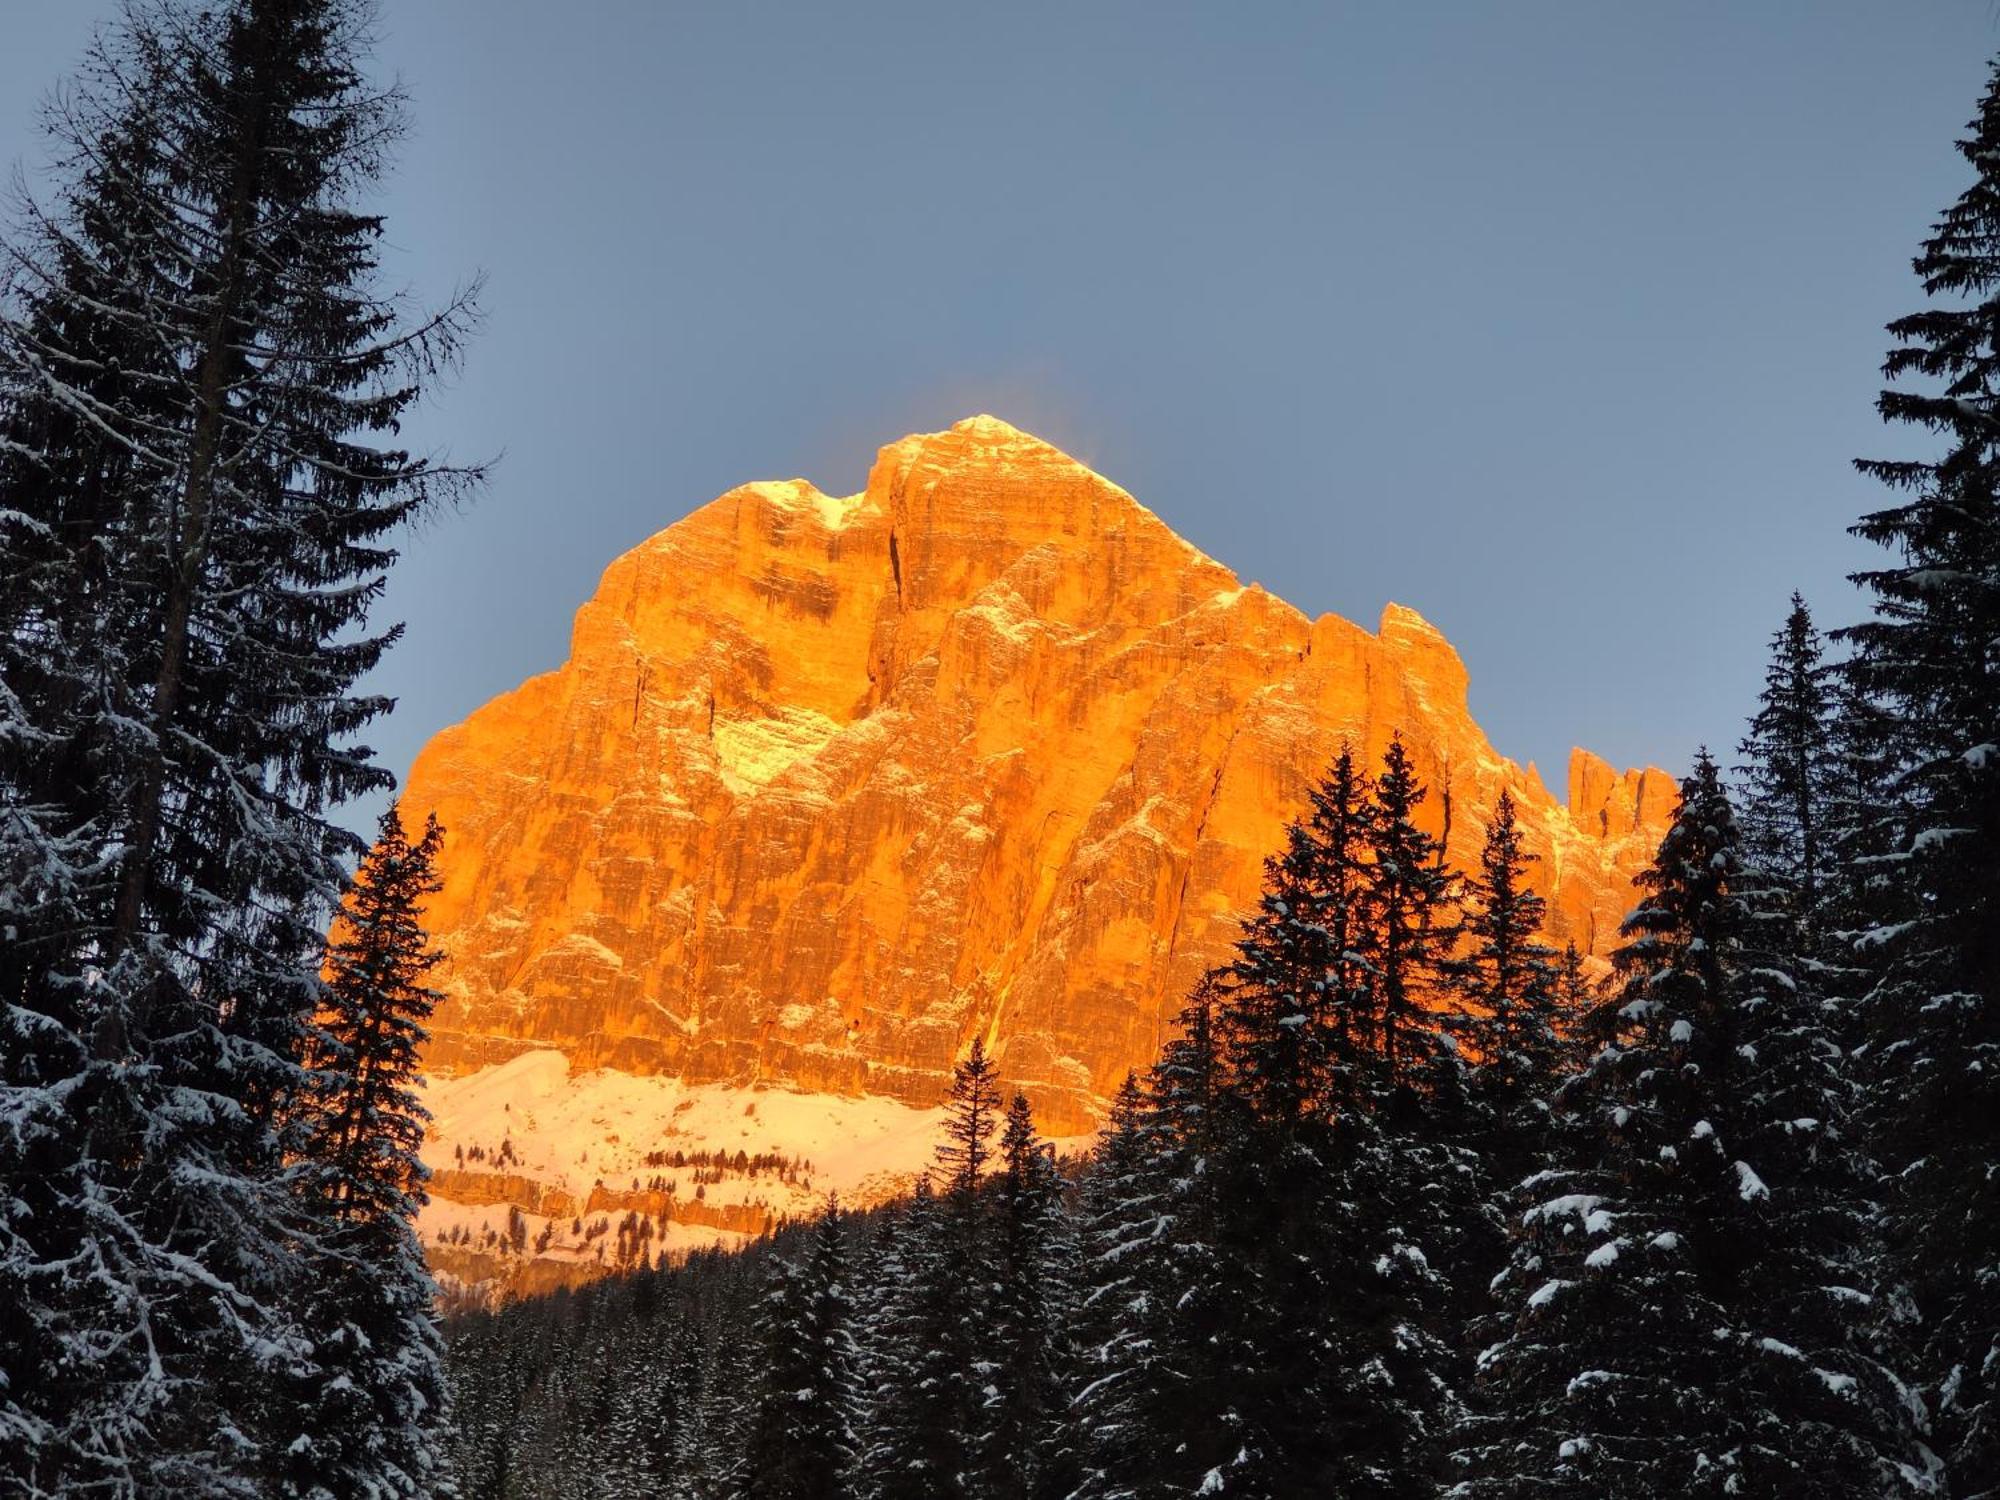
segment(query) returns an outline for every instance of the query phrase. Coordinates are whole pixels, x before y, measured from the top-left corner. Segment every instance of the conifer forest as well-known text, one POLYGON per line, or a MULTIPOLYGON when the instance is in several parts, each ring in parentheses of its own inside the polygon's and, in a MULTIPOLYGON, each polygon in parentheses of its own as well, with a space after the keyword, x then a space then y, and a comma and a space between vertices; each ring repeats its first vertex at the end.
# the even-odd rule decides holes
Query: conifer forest
MULTIPOLYGON (((1765 671, 1737 741, 1698 754, 1619 934, 1594 958, 1552 938, 1531 843, 1504 795, 1474 863, 1458 869, 1435 830, 1440 796, 1398 738, 1379 756, 1333 740, 1229 959, 1192 987, 1154 1064, 1126 1079, 1088 1150, 1058 1152, 975 1034, 957 1059, 931 1166, 903 1195, 793 1219, 745 1246, 659 1256, 550 1294, 441 1299, 415 1225, 426 1195, 423 1051, 443 954, 423 923, 453 831, 391 808, 363 840, 340 812, 395 785, 362 737, 392 706, 364 681, 401 633, 376 608, 407 529, 456 508, 476 528, 485 467, 402 445, 406 415, 477 348, 485 289, 475 275, 435 306, 384 286, 377 196, 413 108, 373 67, 374 9, 360 0, 130 0, 44 111, 51 174, 17 197, 0 252, 0 1497, 556 1500, 1526 1500, 1530 1497, 2000 1497, 2000 63, 1958 142, 1965 191, 1908 231, 1916 274, 1882 362, 1883 453, 1857 458, 1880 502, 1850 526, 1874 559, 1843 598, 1771 600, 1772 634, 1738 643, 1765 671)), ((1709 537, 1677 535, 1668 551, 1698 609, 1709 537)))

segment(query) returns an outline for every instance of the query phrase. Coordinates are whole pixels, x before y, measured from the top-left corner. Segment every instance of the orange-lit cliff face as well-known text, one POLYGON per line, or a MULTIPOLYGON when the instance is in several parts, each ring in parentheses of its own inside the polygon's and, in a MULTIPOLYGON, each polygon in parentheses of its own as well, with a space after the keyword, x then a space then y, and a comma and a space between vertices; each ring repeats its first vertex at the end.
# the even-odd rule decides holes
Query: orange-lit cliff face
POLYGON ((1491 747, 1467 711, 1465 668, 1447 642, 1413 611, 1391 605, 1375 634, 1330 614, 1314 621, 1190 547, 1124 491, 1037 439, 985 416, 884 448, 861 495, 831 498, 803 481, 752 484, 722 496, 618 559, 577 615, 569 660, 436 736, 415 763, 403 801, 413 815, 434 809, 449 832, 432 929, 452 956, 428 1060, 435 1075, 462 1075, 535 1050, 564 1053, 572 1074, 592 1069, 935 1103, 954 1058, 979 1033, 1054 1130, 1086 1129, 1126 1071, 1146 1065, 1192 979, 1224 956, 1258 890, 1261 862, 1344 737, 1372 758, 1400 730, 1434 791, 1427 812, 1469 864, 1498 795, 1513 793, 1553 898, 1555 936, 1603 954, 1672 803, 1669 778, 1574 755, 1566 807, 1491 747))

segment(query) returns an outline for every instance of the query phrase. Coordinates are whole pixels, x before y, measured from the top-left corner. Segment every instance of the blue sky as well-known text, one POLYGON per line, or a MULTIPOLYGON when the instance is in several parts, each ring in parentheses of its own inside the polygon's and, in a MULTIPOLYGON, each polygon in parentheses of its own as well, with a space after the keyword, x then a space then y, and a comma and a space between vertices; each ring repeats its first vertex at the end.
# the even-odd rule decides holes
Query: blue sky
MULTIPOLYGON (((1951 145, 1972 112, 2000 31, 1991 3, 1286 5, 532 4, 514 0, 396 0, 384 7, 378 62, 413 92, 415 129, 385 193, 392 275, 435 297, 483 268, 490 321, 463 374, 419 419, 418 441, 503 459, 483 500, 409 538, 384 609, 409 630, 378 682, 401 706, 372 738, 399 773, 430 733, 564 655, 570 616, 613 556, 741 480, 802 474, 837 494, 857 489, 879 444, 988 409, 1087 459, 1215 557, 1312 613, 1330 609, 1369 624, 1391 597, 1434 619, 1468 660, 1475 712, 1503 753, 1539 761, 1558 791, 1569 744, 1679 768, 1699 742, 1733 746, 1789 591, 1801 587, 1830 624, 1858 608, 1843 575, 1869 558, 1842 528, 1877 497, 1849 460, 1911 447, 1872 415, 1885 321, 1918 305, 1908 259, 1967 176, 1951 145)), ((80 0, 10 0, 0 55, 0 159, 36 164, 35 100, 71 67, 102 5, 80 0)))

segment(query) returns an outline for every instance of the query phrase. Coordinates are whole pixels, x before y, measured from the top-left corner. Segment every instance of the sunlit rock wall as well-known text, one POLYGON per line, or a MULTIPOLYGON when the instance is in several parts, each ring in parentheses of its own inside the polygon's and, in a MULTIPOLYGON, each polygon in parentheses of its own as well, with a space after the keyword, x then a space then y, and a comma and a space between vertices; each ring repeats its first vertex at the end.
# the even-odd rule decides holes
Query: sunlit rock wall
POLYGON ((1469 865, 1498 795, 1513 793, 1552 900, 1554 936, 1604 954, 1673 802, 1669 778, 1573 757, 1566 806, 1493 748, 1467 712, 1465 670, 1449 643, 1413 611, 1391 605, 1375 633, 1331 615, 1313 621, 1194 549, 1118 487, 1035 438, 983 416, 884 448, 861 495, 833 499, 803 481, 751 484, 722 496, 615 561, 576 618, 569 660, 438 735, 416 761, 403 800, 412 815, 435 810, 447 829, 444 884, 429 921, 452 956, 428 1061, 434 1073, 462 1072, 552 1047, 572 1066, 936 1103, 954 1057, 980 1033, 1053 1131, 1087 1129, 1126 1072, 1149 1063, 1193 978, 1226 955, 1283 825, 1344 738, 1373 760, 1400 730, 1433 791, 1425 812, 1469 865))

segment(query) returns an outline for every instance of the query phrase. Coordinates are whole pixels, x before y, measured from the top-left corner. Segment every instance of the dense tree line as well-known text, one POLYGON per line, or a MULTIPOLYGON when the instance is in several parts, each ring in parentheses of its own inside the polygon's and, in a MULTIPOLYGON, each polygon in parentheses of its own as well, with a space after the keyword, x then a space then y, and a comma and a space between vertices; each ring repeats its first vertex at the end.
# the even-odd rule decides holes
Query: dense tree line
POLYGON ((432 959, 416 919, 440 835, 409 837, 392 818, 351 884, 364 843, 329 819, 340 801, 390 784, 355 735, 389 706, 355 686, 395 637, 368 624, 397 528, 477 477, 399 449, 397 424, 470 327, 469 301, 411 320, 376 282, 381 222, 359 204, 401 131, 402 100, 360 72, 372 11, 362 0, 133 0, 47 107, 57 185, 0 246, 0 1495, 400 1497, 435 1492, 446 1407, 440 1341, 410 1220, 423 1189, 415 1073, 432 959))

